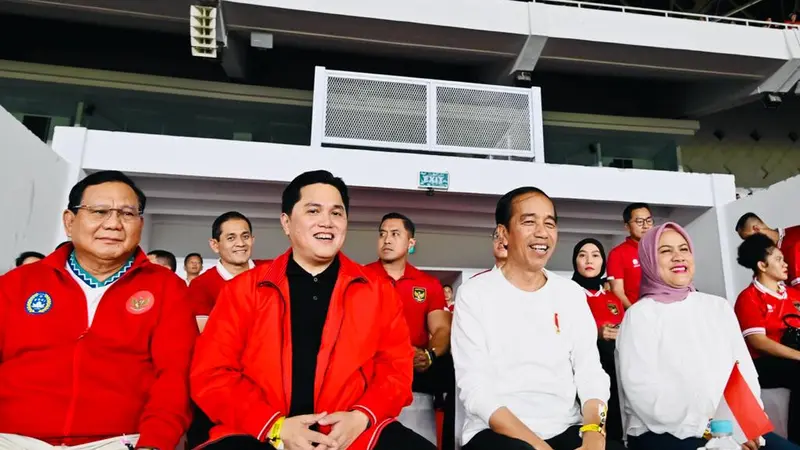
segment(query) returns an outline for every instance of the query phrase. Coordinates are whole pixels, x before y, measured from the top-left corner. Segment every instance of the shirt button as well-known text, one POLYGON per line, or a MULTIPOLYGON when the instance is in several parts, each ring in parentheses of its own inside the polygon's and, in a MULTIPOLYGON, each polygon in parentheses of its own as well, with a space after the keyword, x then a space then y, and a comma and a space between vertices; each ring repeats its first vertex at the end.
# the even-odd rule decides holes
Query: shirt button
POLYGON ((313 280, 314 282, 318 282, 318 278, 316 277, 314 277, 313 280))
POLYGON ((317 299, 318 301, 318 297, 316 296, 311 297, 314 298, 312 299, 316 301, 317 299))

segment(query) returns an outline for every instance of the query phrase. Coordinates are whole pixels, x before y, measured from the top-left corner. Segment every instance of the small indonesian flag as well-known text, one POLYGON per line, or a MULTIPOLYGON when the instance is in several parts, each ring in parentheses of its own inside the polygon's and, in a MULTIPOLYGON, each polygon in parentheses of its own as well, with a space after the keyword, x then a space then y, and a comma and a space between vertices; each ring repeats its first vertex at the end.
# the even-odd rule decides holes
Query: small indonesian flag
POLYGON ((756 397, 739 370, 738 361, 734 366, 724 391, 723 396, 715 414, 714 420, 730 420, 733 425, 733 437, 740 444, 756 439, 773 430, 773 426, 756 397))

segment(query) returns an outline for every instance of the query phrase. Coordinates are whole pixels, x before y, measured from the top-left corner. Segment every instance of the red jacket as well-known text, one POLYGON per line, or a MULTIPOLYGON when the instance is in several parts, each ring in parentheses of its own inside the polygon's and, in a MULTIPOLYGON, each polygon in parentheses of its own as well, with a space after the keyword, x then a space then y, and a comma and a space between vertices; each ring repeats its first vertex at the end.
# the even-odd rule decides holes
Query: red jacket
POLYGON ((186 284, 168 269, 150 263, 144 253, 138 249, 132 266, 103 295, 92 324, 89 328, 86 298, 81 288, 65 267, 73 246, 69 245, 57 250, 40 262, 20 267, 0 277, 0 432, 30 436, 54 444, 74 445, 126 434, 141 434, 138 446, 174 449, 188 428, 191 417, 189 406, 188 377, 191 353, 197 334, 195 321, 185 302, 186 284))
MULTIPOLYGON (((275 421, 288 413, 291 397, 292 345, 290 319, 289 285, 285 274, 290 251, 270 264, 255 268, 235 278, 224 287, 195 350, 191 376, 192 397, 217 425, 210 433, 211 441, 233 434, 247 434, 263 440, 275 421)), ((391 284, 376 278, 340 253, 340 269, 329 307, 318 358, 315 386, 315 412, 361 410, 370 418, 371 427, 352 444, 350 450, 367 450, 373 447, 381 430, 412 402, 413 352, 401 304, 391 284)), ((321 427, 325 434, 330 428, 321 427)))
MULTIPOLYGON (((206 316, 210 314, 215 304, 217 297, 222 289, 226 282, 219 273, 216 267, 212 267, 201 274, 190 283, 187 297, 195 315, 206 316)), ((269 264, 272 260, 254 260, 255 267, 264 264, 269 264)))

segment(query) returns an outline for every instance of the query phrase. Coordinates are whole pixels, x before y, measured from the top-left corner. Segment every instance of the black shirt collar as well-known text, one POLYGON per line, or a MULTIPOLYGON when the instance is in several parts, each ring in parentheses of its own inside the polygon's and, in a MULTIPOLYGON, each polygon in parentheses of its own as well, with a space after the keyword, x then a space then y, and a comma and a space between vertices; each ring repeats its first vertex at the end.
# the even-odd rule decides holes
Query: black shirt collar
POLYGON ((296 277, 315 278, 323 282, 335 281, 337 279, 340 266, 338 254, 329 266, 322 272, 314 276, 301 267, 294 259, 293 254, 289 259, 286 270, 287 277, 296 277))

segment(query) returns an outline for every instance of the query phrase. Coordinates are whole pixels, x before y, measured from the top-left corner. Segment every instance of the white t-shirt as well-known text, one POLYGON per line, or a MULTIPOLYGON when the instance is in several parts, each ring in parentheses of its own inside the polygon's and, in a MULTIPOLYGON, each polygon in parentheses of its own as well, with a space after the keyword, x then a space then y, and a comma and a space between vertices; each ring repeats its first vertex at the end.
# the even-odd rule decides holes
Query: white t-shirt
POLYGON ((592 398, 607 402, 609 397, 609 378, 601 367, 597 346, 597 330, 583 290, 574 282, 546 270, 547 280, 544 286, 536 292, 525 292, 513 286, 504 276, 502 270, 492 270, 469 280, 458 289, 452 332, 452 349, 460 397, 466 412, 462 442, 467 443, 476 433, 488 428, 489 417, 499 408, 505 406, 542 439, 549 439, 582 422, 581 405, 592 398))
POLYGON ((667 304, 657 302, 650 298, 642 298, 626 311, 617 340, 619 374, 624 398, 624 413, 628 419, 626 433, 637 437, 648 431, 659 434, 668 433, 680 439, 702 436, 720 401, 734 364, 738 361, 740 371, 760 402, 760 388, 756 371, 742 335, 736 316, 728 301, 723 298, 705 293, 693 292, 683 301, 667 304))

